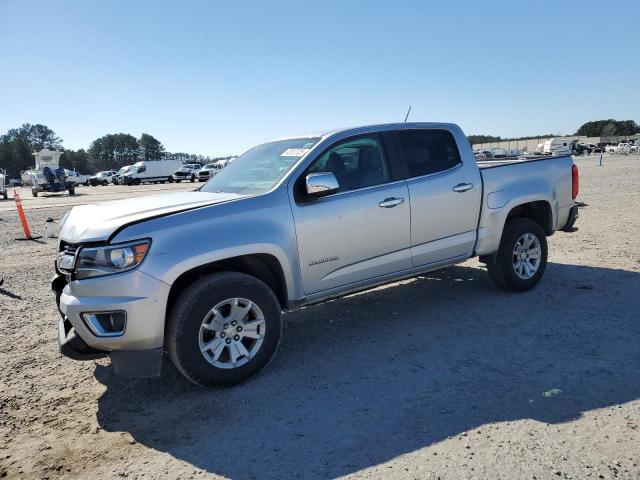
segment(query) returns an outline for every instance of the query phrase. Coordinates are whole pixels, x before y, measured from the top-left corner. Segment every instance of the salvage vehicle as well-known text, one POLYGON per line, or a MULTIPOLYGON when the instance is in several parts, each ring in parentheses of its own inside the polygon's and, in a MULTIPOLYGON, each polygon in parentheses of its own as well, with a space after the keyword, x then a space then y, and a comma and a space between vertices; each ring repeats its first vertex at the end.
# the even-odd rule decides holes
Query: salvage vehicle
POLYGON ((197 173, 202 167, 202 165, 196 163, 194 164, 184 164, 173 173, 173 181, 179 183, 183 180, 192 182, 195 182, 197 173))
POLYGON ((100 185, 105 186, 109 185, 112 181, 115 175, 116 175, 116 171, 111 170, 109 171, 99 171, 96 175, 89 177, 89 184, 92 186, 96 186, 100 185))
POLYGON ((547 237, 559 230, 572 231, 577 217, 578 171, 570 156, 476 161, 463 131, 452 123, 402 123, 346 129, 322 134, 276 140, 254 147, 220 172, 198 190, 75 207, 62 219, 53 289, 61 316, 58 328, 60 350, 66 356, 80 360, 108 356, 117 372, 135 376, 158 376, 164 351, 186 379, 203 386, 228 385, 243 381, 262 369, 275 354, 282 332, 281 312, 417 275, 479 257, 494 283, 508 292, 524 292, 534 287, 544 275, 547 259, 547 237))
POLYGON ((65 169, 65 172, 70 182, 73 182, 76 186, 79 185, 89 186, 90 175, 82 174, 73 170, 65 169))
POLYGON ((114 185, 123 184, 123 182, 122 177, 134 166, 132 165, 128 165, 121 167, 112 178, 112 182, 114 185))
POLYGON ((226 166, 228 162, 224 160, 219 160, 219 161, 211 163, 205 165, 198 171, 198 175, 197 177, 199 182, 205 182, 214 176, 226 166))

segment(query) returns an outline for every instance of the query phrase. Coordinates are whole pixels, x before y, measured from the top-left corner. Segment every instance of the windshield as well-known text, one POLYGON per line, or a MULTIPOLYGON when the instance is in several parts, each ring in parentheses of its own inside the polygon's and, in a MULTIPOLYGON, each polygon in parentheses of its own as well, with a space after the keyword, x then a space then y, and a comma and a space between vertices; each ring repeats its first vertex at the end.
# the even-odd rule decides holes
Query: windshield
POLYGON ((121 174, 127 173, 130 168, 129 166, 125 167, 123 167, 116 173, 119 175, 123 175, 121 174))
POLYGON ((269 190, 294 166, 296 162, 314 146, 321 139, 317 138, 298 138, 274 141, 262 144, 253 148, 239 157, 223 169, 203 186, 201 190, 207 192, 242 193, 261 193, 269 190))

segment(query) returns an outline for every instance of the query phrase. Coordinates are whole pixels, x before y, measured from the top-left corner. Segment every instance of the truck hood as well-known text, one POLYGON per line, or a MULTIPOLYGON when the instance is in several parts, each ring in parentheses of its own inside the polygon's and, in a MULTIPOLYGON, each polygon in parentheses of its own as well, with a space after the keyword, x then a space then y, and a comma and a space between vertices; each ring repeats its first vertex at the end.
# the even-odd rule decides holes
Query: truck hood
POLYGON ((107 240, 116 230, 129 224, 138 222, 196 208, 241 198, 242 195, 228 193, 180 192, 169 194, 143 197, 77 206, 73 207, 69 212, 63 222, 59 236, 60 239, 70 243, 83 243, 107 240))

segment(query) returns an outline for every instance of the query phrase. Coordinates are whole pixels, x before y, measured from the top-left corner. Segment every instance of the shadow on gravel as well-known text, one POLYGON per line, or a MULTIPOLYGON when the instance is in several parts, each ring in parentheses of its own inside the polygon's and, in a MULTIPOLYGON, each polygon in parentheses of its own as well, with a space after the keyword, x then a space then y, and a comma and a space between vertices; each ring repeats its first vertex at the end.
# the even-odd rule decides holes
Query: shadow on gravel
POLYGON ((21 296, 10 291, 0 287, 0 295, 8 297, 12 299, 22 300, 22 298, 21 296))
POLYGON ((97 367, 95 375, 108 388, 99 401, 98 422, 106 431, 128 431, 142 445, 165 452, 202 469, 231 478, 336 477, 379 464, 488 423, 527 419, 550 423, 565 422, 579 418, 583 412, 640 399, 640 274, 621 270, 550 264, 542 283, 531 292, 510 295, 493 287, 482 268, 454 267, 375 292, 367 292, 285 315, 285 331, 279 355, 263 373, 247 383, 230 389, 208 391, 191 386, 167 363, 161 379, 135 380, 120 377, 109 367, 97 367))

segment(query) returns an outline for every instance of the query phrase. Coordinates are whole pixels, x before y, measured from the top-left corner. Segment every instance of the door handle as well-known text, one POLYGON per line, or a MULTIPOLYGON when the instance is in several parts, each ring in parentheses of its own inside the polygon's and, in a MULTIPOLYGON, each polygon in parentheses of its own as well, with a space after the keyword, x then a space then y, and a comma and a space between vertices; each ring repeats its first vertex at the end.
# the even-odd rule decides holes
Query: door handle
POLYGON ((465 192, 473 188, 473 184, 471 183, 461 183, 453 187, 453 191, 460 193, 465 192))
POLYGON ((403 203, 404 202, 404 198, 391 197, 385 199, 378 204, 382 208, 391 208, 403 203))

